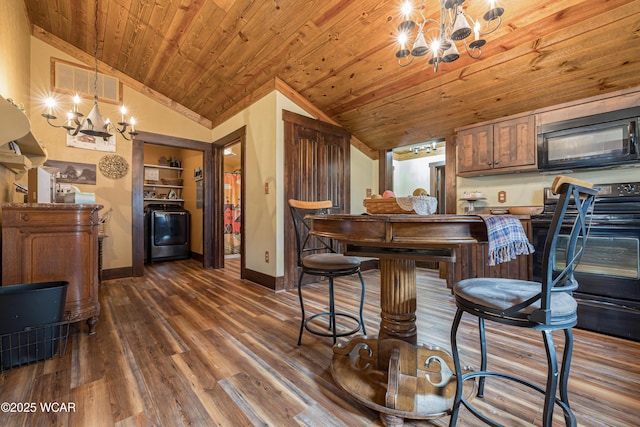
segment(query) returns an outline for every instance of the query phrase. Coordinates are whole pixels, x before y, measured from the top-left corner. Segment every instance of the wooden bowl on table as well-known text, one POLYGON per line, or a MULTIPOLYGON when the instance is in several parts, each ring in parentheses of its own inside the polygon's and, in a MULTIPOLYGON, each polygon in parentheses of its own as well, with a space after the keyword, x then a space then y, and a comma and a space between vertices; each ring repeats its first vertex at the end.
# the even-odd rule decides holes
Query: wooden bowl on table
POLYGON ((509 209, 509 213, 513 215, 535 215, 540 214, 542 213, 544 208, 541 206, 521 206, 517 207, 510 207, 509 209))

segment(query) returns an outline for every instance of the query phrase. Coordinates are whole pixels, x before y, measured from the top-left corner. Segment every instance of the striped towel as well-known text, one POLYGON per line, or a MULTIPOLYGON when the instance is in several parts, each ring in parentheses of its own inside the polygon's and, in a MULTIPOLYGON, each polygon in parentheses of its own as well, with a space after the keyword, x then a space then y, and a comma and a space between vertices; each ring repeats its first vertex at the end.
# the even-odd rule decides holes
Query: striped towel
POLYGON ((527 255, 532 253, 536 250, 530 243, 520 221, 517 217, 510 215, 480 215, 485 223, 487 228, 489 248, 489 254, 488 265, 491 266, 501 263, 508 262, 514 259, 519 255, 527 255))

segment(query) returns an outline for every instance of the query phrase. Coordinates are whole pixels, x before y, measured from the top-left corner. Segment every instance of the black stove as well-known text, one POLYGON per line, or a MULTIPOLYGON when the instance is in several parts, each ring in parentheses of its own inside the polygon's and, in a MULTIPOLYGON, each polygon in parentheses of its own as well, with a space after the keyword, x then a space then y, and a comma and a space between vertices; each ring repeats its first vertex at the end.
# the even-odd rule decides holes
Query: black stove
MULTIPOLYGON (((574 294, 578 303, 578 327, 630 339, 640 340, 640 182, 631 183, 599 184, 600 190, 597 196, 592 217, 592 225, 584 255, 576 272, 579 288, 574 294)), ((545 188, 543 214, 532 216, 532 243, 536 249, 533 259, 533 274, 534 280, 540 281, 544 243, 558 198, 549 188, 545 188)), ((572 222, 571 214, 564 219, 568 224, 572 222)))

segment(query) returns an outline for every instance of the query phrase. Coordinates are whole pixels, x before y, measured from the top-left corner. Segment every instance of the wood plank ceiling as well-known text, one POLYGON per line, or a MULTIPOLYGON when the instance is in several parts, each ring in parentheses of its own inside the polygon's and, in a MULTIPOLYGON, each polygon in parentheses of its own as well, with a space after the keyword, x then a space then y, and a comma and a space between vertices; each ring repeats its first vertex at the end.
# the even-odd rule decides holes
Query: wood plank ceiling
MULTIPOLYGON (((475 60, 463 54, 457 62, 442 65, 436 74, 422 57, 404 69, 396 63, 394 34, 400 21, 399 0, 144 0, 100 0, 98 19, 98 61, 166 97, 212 126, 220 124, 269 82, 280 79, 373 150, 383 150, 451 136, 456 127, 640 85, 640 0, 502 0, 497 3, 505 9, 502 26, 489 36, 481 59, 475 60)), ((36 36, 55 38, 93 56, 95 37, 94 2, 72 0, 24 0, 36 36)), ((473 17, 480 17, 487 8, 487 0, 467 0, 462 7, 473 17)), ((439 17, 439 1, 427 0, 427 16, 439 17)))

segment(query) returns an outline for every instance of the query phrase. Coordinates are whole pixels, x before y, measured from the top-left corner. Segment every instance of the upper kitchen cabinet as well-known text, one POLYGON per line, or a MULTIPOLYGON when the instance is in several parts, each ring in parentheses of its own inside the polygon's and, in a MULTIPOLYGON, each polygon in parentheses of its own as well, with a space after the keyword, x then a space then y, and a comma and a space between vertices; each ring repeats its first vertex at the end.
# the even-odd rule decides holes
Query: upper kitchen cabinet
POLYGON ((45 162, 47 158, 47 153, 43 146, 38 142, 30 131, 30 122, 26 115, 12 103, 0 97, 0 164, 6 167, 16 173, 24 172, 45 162))
POLYGON ((526 115, 509 119, 489 122, 480 125, 457 129, 458 161, 458 176, 472 176, 534 170, 537 168, 535 124, 535 115, 526 115))

